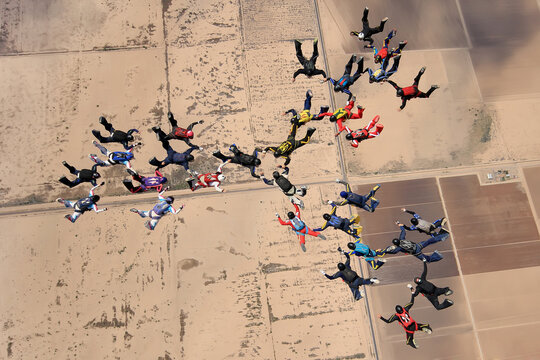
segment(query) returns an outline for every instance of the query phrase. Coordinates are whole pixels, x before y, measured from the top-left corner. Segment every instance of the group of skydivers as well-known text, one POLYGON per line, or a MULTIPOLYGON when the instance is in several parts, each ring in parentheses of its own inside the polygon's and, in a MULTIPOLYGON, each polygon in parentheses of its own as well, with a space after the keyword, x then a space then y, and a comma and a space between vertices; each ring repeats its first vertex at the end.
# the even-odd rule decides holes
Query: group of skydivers
POLYGON ((222 168, 231 162, 249 169, 252 176, 263 181, 266 185, 279 187, 290 200, 296 210, 287 213, 287 220, 283 220, 277 212, 276 217, 281 225, 291 226, 298 236, 302 250, 306 251, 305 236, 309 235, 325 239, 321 232, 330 227, 340 230, 355 239, 347 244, 348 251, 336 249, 346 257, 346 262, 338 264, 338 272, 332 275, 321 272, 329 279, 341 278, 350 288, 357 301, 365 295, 360 286, 380 283, 377 278, 364 279, 350 268, 350 255, 361 257, 376 271, 387 261, 382 256, 402 252, 414 256, 424 262, 424 270, 421 276, 414 279, 416 288, 408 284, 412 294, 410 303, 404 306, 396 306, 396 312, 388 320, 379 315, 381 320, 389 323, 396 320, 401 323, 407 334, 407 344, 415 348, 414 331, 421 330, 431 334, 430 325, 418 323, 411 318, 409 312, 417 295, 421 293, 440 311, 454 304, 451 300, 437 301, 440 295, 451 295, 452 291, 448 287, 439 288, 426 280, 427 263, 441 260, 442 256, 436 251, 429 255, 423 254, 422 248, 446 239, 450 235, 444 227, 447 219, 443 218, 431 223, 423 219, 413 211, 402 209, 412 215, 410 227, 396 221, 402 232, 387 248, 374 250, 362 243, 360 217, 356 214, 349 218, 343 218, 336 214, 338 208, 347 204, 373 213, 380 202, 374 196, 380 185, 375 186, 367 195, 354 194, 348 183, 338 178, 337 182, 345 185, 345 190, 340 192, 340 201, 328 201, 331 211, 323 215, 324 223, 320 228, 310 229, 301 218, 300 209, 304 209, 304 202, 298 198, 307 195, 307 186, 295 187, 288 178, 292 152, 307 144, 316 129, 310 126, 303 139, 296 140, 297 129, 312 120, 321 120, 326 116, 339 127, 336 136, 345 130, 347 139, 356 148, 361 141, 376 137, 384 130, 378 115, 364 128, 352 132, 344 123, 347 119, 361 119, 364 109, 357 105, 357 113, 351 113, 355 99, 349 88, 363 73, 369 72, 369 82, 389 82, 397 91, 397 96, 402 98, 401 110, 405 107, 407 101, 416 97, 429 97, 438 86, 434 85, 425 93, 418 90, 418 83, 426 68, 421 68, 412 86, 401 88, 388 78, 398 70, 401 53, 408 42, 400 42, 398 48, 389 49, 390 40, 397 34, 395 29, 389 33, 381 49, 374 48, 372 36, 383 31, 387 18, 383 19, 378 27, 370 28, 368 20, 368 10, 366 6, 362 19, 363 27, 361 32, 353 31, 351 35, 369 43, 363 47, 373 49, 375 63, 380 64, 379 70, 363 69, 363 57, 351 56, 340 79, 335 80, 314 67, 318 54, 317 38, 313 43, 313 55, 308 61, 303 56, 300 42, 295 39, 296 55, 303 67, 294 73, 293 80, 300 74, 308 76, 320 75, 333 84, 334 91, 346 93, 349 97, 346 106, 330 113, 329 106, 322 106, 318 115, 313 116, 310 112, 313 94, 311 90, 307 90, 303 110, 299 112, 292 108, 282 115, 291 114, 291 128, 287 139, 277 146, 270 146, 265 149, 257 148, 251 154, 242 152, 234 143, 229 148, 231 155, 225 155, 218 149, 212 155, 222 161, 214 173, 200 174, 189 167, 194 158, 192 152, 203 148, 190 142, 194 137, 193 128, 204 120, 192 123, 186 128, 180 127, 170 111, 167 116, 172 129, 167 135, 159 126, 152 129, 168 155, 161 161, 154 157, 148 162, 156 168, 153 176, 143 176, 133 169, 131 162, 134 158, 133 149, 142 143, 129 144, 135 141, 134 133, 138 133, 138 129, 131 129, 126 132, 114 129, 104 116, 98 120, 109 134, 105 137, 97 130, 91 130, 97 141, 92 142, 107 159, 103 160, 93 153, 88 156, 95 164, 89 169, 78 170, 64 161, 63 165, 77 178, 70 180, 64 176, 58 180, 71 188, 85 182, 93 184, 88 196, 75 202, 60 198, 56 200, 75 212, 65 217, 73 223, 86 211, 103 212, 108 208, 98 209, 97 204, 100 197, 93 192, 104 183, 96 184, 100 176, 97 168, 123 164, 131 177, 122 181, 126 188, 133 194, 154 189, 158 192, 158 202, 151 210, 145 211, 132 208, 131 211, 148 220, 144 224, 150 230, 154 230, 161 218, 168 213, 177 214, 184 208, 183 204, 176 210, 172 205, 175 200, 173 196, 165 196, 167 179, 159 170, 170 164, 180 165, 190 174, 186 181, 192 191, 213 186, 218 192, 225 192, 220 186, 225 179, 222 168), (271 179, 266 178, 263 171, 256 172, 266 152, 272 152, 275 158, 285 158, 284 165, 277 165, 282 171, 274 171, 271 179), (414 230, 427 234, 429 239, 418 243, 405 239, 407 231, 414 230), (171 147, 170 140, 182 140, 190 148, 180 154, 171 147), (121 143, 124 151, 111 151, 104 147, 103 143, 121 143), (351 76, 352 65, 357 62, 358 70, 351 76), (387 70, 391 58, 394 66, 387 70))

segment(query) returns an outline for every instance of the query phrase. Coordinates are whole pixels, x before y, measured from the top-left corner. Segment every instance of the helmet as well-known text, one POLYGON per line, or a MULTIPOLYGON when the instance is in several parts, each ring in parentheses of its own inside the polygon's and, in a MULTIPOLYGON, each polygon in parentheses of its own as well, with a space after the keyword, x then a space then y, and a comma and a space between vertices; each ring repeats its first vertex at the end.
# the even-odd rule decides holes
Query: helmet
POLYGON ((411 218, 410 222, 414 225, 418 225, 418 219, 416 218, 411 218))
POLYGON ((397 313, 401 314, 401 312, 402 314, 404 310, 403 309, 400 305, 396 305, 395 309, 397 313))
POLYGON ((418 284, 422 283, 422 279, 419 277, 415 277, 414 280, 415 283, 418 284))
POLYGON ((400 240, 396 238, 395 237, 392 241, 393 245, 398 246, 399 246, 400 242, 400 240))
POLYGON ((256 159, 254 160, 255 166, 259 166, 261 164, 261 160, 260 159, 256 159))
POLYGON ((279 172, 278 171, 274 171, 273 174, 272 174, 275 179, 279 178, 280 176, 279 172))
POLYGON ((275 158, 278 158, 280 155, 280 153, 276 151, 275 151, 273 155, 274 155, 275 158))
POLYGON ((163 184, 167 182, 169 180, 165 177, 162 177, 161 180, 161 184, 163 184))
POLYGON ((133 141, 134 139, 133 135, 129 134, 127 136, 127 140, 129 141, 133 141))
POLYGON ((359 32, 358 35, 357 35, 360 40, 364 39, 365 35, 363 32, 359 32))
POLYGON ((345 270, 346 268, 345 264, 344 264, 340 262, 340 263, 337 264, 338 269, 341 271, 345 270))
POLYGON ((186 135, 188 138, 193 139, 194 135, 193 131, 191 130, 187 130, 186 135))
POLYGON ((333 122, 337 121, 336 116, 335 115, 331 115, 330 117, 330 121, 333 122))
POLYGON ((355 250, 356 248, 356 244, 352 242, 349 242, 347 245, 347 247, 351 250, 355 250))
POLYGON ((346 198, 348 194, 349 193, 345 191, 341 191, 340 194, 340 195, 342 198, 346 198))
POLYGON ((187 155, 186 158, 187 161, 190 162, 194 160, 194 156, 190 154, 191 155, 187 155))
POLYGON ((323 213, 323 218, 327 221, 329 221, 331 219, 331 215, 326 213, 324 215, 323 213))
POLYGON ((369 75, 369 82, 371 83, 376 82, 376 80, 375 76, 371 75, 370 77, 369 75))
POLYGON ((225 176, 221 174, 219 174, 217 178, 219 182, 220 180, 220 182, 223 181, 225 178, 225 176))
POLYGON ((382 57, 380 55, 376 55, 374 59, 375 63, 380 63, 382 61, 382 57))
POLYGON ((347 133, 345 136, 346 139, 349 140, 353 140, 353 135, 351 133, 347 133))
POLYGON ((334 91, 338 92, 343 90, 343 87, 341 85, 337 84, 334 86, 334 91))
POLYGON ((168 204, 172 204, 174 201, 174 197, 172 196, 170 196, 165 199, 165 200, 168 204))
POLYGON ((402 89, 398 89, 400 90, 397 90, 397 96, 404 96, 403 90, 402 89))
POLYGON ((92 174, 92 178, 95 179, 99 178, 102 176, 97 172, 93 172, 92 174))
POLYGON ((100 199, 100 196, 98 195, 92 195, 90 198, 93 203, 97 203, 100 199))
POLYGON ((295 217, 295 216, 294 212, 291 211, 287 213, 288 218, 290 219, 294 219, 295 217))

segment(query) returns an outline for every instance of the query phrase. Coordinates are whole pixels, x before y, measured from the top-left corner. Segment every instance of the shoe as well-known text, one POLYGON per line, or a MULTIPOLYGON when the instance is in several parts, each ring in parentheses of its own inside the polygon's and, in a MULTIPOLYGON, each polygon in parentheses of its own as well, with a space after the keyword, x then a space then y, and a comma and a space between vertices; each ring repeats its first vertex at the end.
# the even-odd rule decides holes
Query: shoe
POLYGON ((296 39, 294 41, 299 43, 301 46, 302 42, 296 39))
POLYGON ((360 293, 361 297, 365 297, 365 291, 364 290, 360 290, 360 293))
POLYGON ((422 329, 422 331, 426 332, 427 334, 431 334, 432 332, 432 330, 430 326, 428 324, 428 326, 422 329))
POLYGON ((152 130, 153 131, 157 133, 160 129, 160 127, 159 126, 155 126, 151 128, 152 130))
POLYGON ((308 190, 308 186, 301 186, 300 188, 307 191, 308 190))
POLYGON ((387 259, 376 259, 380 262, 385 263, 387 262, 387 259))
POLYGON ((365 11, 369 11, 369 8, 366 6, 364 10, 365 11))
POLYGON ((455 303, 451 300, 447 299, 446 300, 449 304, 453 305, 455 303))
POLYGON ((356 56, 354 53, 352 56, 352 61, 353 63, 356 62, 357 57, 356 56))
POLYGON ((425 65, 424 67, 421 68, 420 73, 424 73, 426 69, 425 65))
POLYGON ((381 187, 380 183, 379 185, 378 183, 372 190, 375 192, 381 187))
MULTIPOLYGON (((449 296, 453 294, 453 292, 450 288, 446 293, 445 291, 445 296, 449 296)), ((451 301, 450 299, 449 301, 451 301)))
POLYGON ((441 227, 445 226, 447 224, 447 220, 446 217, 443 217, 441 221, 441 227))
POLYGON ((314 44, 314 45, 318 43, 318 38, 315 38, 313 42, 314 44))
POLYGON ((150 220, 149 220, 147 221, 146 221, 144 225, 147 229, 152 230, 153 230, 153 229, 150 223, 150 220))
POLYGON ((382 19, 381 22, 385 22, 389 20, 389 19, 390 18, 386 17, 382 19))
POLYGON ((72 215, 65 215, 64 217, 69 220, 69 221, 73 223, 74 222, 72 217, 70 216, 72 215))
POLYGON ((93 162, 97 164, 98 162, 98 160, 97 155, 93 154, 89 154, 89 157, 93 162))
POLYGON ((309 98, 313 97, 313 93, 312 90, 307 90, 306 95, 306 97, 310 97, 309 98))
POLYGON ((413 289, 413 285, 411 284, 407 284, 407 286, 409 289, 413 289))
POLYGON ((336 179, 336 181, 335 179, 336 183, 345 184, 347 183, 343 180, 341 179, 336 179))
POLYGON ((136 209, 134 208, 131 208, 130 211, 138 214, 140 212, 136 209))
POLYGON ((326 240, 326 238, 323 234, 319 234, 318 237, 323 240, 326 240))
POLYGON ((62 161, 62 164, 65 166, 69 165, 68 164, 66 161, 62 161))
POLYGON ((304 243, 301 243, 300 246, 303 252, 306 252, 306 248, 304 243))
POLYGON ((99 123, 103 125, 105 125, 107 122, 106 118, 102 116, 100 116, 99 119, 99 123))
POLYGON ((397 247, 394 245, 392 245, 388 247, 385 249, 388 251, 394 251, 397 247))
POLYGON ((404 40, 406 41, 403 41, 399 42, 399 45, 403 47, 408 44, 408 41, 404 40))
POLYGON ((62 203, 63 204, 64 203, 64 199, 62 198, 58 198, 57 197, 56 202, 62 203))
POLYGON ((379 284, 380 282, 380 280, 376 278, 374 278, 370 279, 371 282, 375 284, 379 284))
MULTIPOLYGON (((359 64, 363 61, 364 57, 362 56, 355 62, 358 64, 359 64)), ((356 99, 357 98, 353 97, 353 101, 356 101, 356 99)))
POLYGON ((172 119, 174 119, 174 117, 172 113, 172 112, 169 111, 167 114, 169 120, 172 119))

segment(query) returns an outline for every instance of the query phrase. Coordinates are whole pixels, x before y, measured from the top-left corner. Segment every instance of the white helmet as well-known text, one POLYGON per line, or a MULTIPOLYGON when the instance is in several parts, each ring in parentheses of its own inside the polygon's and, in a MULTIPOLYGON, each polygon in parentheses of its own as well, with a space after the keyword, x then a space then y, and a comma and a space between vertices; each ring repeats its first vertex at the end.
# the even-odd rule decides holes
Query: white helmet
POLYGON ((364 39, 365 36, 363 32, 359 32, 358 34, 358 38, 361 40, 364 39))
POLYGON ((225 178, 225 176, 221 174, 220 175, 219 174, 217 178, 220 182, 223 181, 225 178))

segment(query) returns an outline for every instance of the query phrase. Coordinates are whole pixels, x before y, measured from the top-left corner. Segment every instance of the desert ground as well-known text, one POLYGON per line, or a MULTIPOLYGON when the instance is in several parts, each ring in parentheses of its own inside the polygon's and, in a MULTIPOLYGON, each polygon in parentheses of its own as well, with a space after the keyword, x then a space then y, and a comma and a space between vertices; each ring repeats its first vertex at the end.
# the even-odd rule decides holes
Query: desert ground
MULTIPOLYGON (((533 0, 365 0, 138 0, 86 0, 3 0, 0 9, 0 138, 4 153, 0 161, 0 310, 1 318, 0 359, 418 359, 540 359, 539 322, 534 315, 540 294, 540 146, 536 135, 540 130, 540 71, 531 60, 540 55, 540 2, 533 0), (374 36, 377 47, 392 28, 398 29, 392 44, 407 39, 399 70, 392 78, 402 87, 410 85, 422 65, 427 69, 418 87, 440 86, 429 99, 412 99, 403 111, 397 111, 401 102, 389 84, 370 84, 365 74, 350 88, 365 109, 363 120, 348 120, 350 128, 361 128, 377 114, 385 128, 379 137, 353 148, 328 120, 308 123, 317 129, 309 143, 293 153, 289 176, 293 184, 309 186, 301 218, 311 227, 320 226, 332 200, 344 189, 335 179, 347 179, 356 192, 365 194, 376 184, 382 184, 376 196, 382 202, 375 213, 360 212, 363 242, 376 249, 388 246, 399 230, 393 221, 409 221, 399 208, 411 208, 428 220, 447 217, 451 237, 425 250, 439 250, 445 259, 429 265, 428 280, 453 288, 455 305, 440 312, 419 295, 410 313, 417 321, 432 324, 433 334, 417 333, 418 350, 406 346, 402 326, 380 322, 376 315, 390 316, 396 304, 404 305, 411 297, 406 285, 422 272, 422 262, 408 255, 392 255, 382 269, 370 270, 363 260, 352 259, 352 267, 364 277, 376 276, 382 283, 365 287, 366 297, 355 302, 345 283, 327 280, 318 270, 332 274, 343 257, 335 249, 351 240, 347 235, 330 229, 325 231, 326 239, 308 237, 304 254, 292 229, 278 224, 274 213, 284 215, 294 208, 279 190, 251 177, 248 170, 232 164, 225 166, 224 194, 209 188, 193 192, 186 187, 184 169, 173 164, 163 169, 177 204, 186 206, 178 215, 166 215, 152 232, 143 226, 144 220, 129 211, 131 207, 148 210, 157 202, 157 193, 130 194, 121 183, 128 175, 122 166, 99 168, 106 185, 97 190, 106 213, 86 213, 73 225, 64 218, 70 211, 54 201, 58 197, 75 200, 88 195, 88 183, 69 189, 57 180, 68 173, 61 161, 83 168, 92 166, 87 154, 100 153, 92 144, 92 128, 104 131, 98 116, 106 116, 118 130, 140 129, 133 167, 145 176, 154 173, 148 159, 167 155, 150 128, 158 124, 168 132, 167 112, 172 111, 182 127, 199 120, 193 142, 202 147, 191 166, 200 173, 214 171, 220 163, 211 153, 218 148, 225 153, 233 142, 243 151, 280 144, 288 134, 291 118, 280 114, 292 107, 301 111, 306 90, 313 90, 313 113, 325 104, 336 110, 348 99, 317 79, 301 75, 292 83, 292 74, 299 67, 292 40, 302 40, 304 54, 309 58, 314 37, 319 39, 318 67, 338 79, 352 53, 365 57, 365 66, 374 68, 372 52, 348 32, 360 29, 363 7, 369 6, 372 27, 388 15, 385 31, 374 36)), ((269 175, 278 163, 268 154, 260 167, 269 175)), ((425 235, 409 232, 408 240, 424 241, 425 235)), ((343 207, 337 213, 345 217, 359 210, 343 207)), ((173 149, 185 151, 184 142, 172 141, 173 149)), ((121 150, 120 144, 106 144, 107 148, 121 150)))

